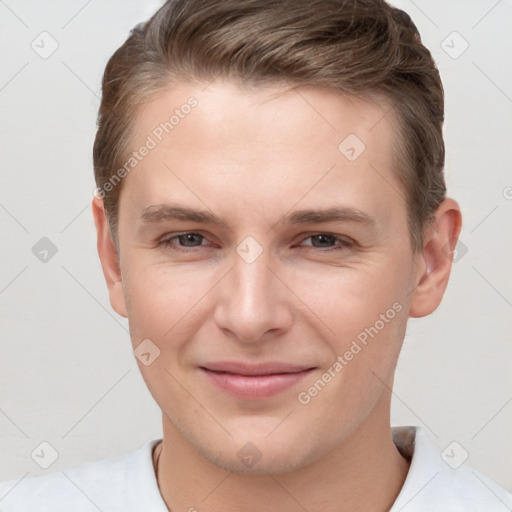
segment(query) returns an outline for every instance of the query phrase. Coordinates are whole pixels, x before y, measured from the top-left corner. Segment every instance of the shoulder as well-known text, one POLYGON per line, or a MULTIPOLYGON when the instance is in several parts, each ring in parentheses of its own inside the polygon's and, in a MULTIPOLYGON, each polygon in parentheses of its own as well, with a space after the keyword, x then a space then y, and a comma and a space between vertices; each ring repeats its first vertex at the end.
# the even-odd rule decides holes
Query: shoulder
POLYGON ((87 463, 35 477, 25 477, 19 480, 12 480, 0 484, 0 511, 5 512, 70 512, 85 512, 102 510, 117 511, 132 509, 127 505, 132 499, 131 495, 137 490, 137 499, 149 496, 149 500, 158 500, 160 497, 152 465, 151 452, 158 439, 147 443, 136 451, 114 457, 87 463))
POLYGON ((394 440, 399 450, 412 455, 411 465, 404 485, 393 507, 390 512, 419 512, 439 510, 448 510, 452 512, 501 512, 512 508, 512 494, 479 472, 460 462, 468 456, 461 445, 455 443, 443 451, 434 444, 420 428, 408 427, 394 428, 394 440))

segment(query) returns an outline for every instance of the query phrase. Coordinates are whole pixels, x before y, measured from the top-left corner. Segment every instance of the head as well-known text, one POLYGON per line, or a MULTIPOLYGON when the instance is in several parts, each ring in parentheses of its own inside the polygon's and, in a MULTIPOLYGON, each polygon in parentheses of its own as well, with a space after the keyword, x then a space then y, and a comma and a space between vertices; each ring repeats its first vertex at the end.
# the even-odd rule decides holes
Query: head
POLYGON ((390 385, 409 316, 428 316, 440 303, 450 272, 450 251, 461 229, 457 203, 444 197, 443 89, 435 64, 408 15, 379 0, 207 1, 177 0, 168 2, 146 23, 136 27, 106 65, 94 155, 97 196, 93 201, 100 255, 114 310, 129 319, 133 347, 151 347, 151 365, 138 362, 147 385, 163 411, 164 422, 206 458, 233 471, 286 471, 310 463, 347 439, 356 429, 388 420, 390 385), (220 389, 217 369, 228 361, 261 366, 276 362, 304 370, 293 385, 263 398, 220 389), (249 442, 263 455, 255 467, 245 464, 239 454, 249 442))

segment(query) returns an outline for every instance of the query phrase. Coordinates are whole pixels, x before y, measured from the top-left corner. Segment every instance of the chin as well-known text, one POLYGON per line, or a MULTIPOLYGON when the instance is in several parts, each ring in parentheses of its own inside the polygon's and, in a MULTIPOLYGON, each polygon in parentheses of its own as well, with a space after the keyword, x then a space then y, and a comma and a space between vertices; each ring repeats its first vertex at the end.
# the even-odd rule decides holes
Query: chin
POLYGON ((269 447, 263 448, 256 457, 258 459, 251 462, 244 462, 243 457, 239 454, 248 446, 246 445, 238 452, 234 454, 220 453, 203 453, 213 464, 226 470, 237 474, 248 475, 265 475, 269 474, 276 475, 288 473, 303 468, 313 461, 313 457, 308 457, 304 454, 300 454, 292 447, 287 447, 283 450, 276 450, 269 447))
POLYGON ((205 444, 204 439, 194 439, 190 440, 200 454, 214 465, 226 470, 237 474, 254 475, 265 475, 269 473, 276 475, 288 473, 305 467, 319 459, 327 452, 329 448, 314 444, 314 439, 306 435, 307 445, 303 436, 297 437, 284 432, 272 439, 273 433, 268 437, 268 429, 264 435, 257 433, 251 434, 248 428, 243 436, 226 439, 210 440, 209 444, 205 444))

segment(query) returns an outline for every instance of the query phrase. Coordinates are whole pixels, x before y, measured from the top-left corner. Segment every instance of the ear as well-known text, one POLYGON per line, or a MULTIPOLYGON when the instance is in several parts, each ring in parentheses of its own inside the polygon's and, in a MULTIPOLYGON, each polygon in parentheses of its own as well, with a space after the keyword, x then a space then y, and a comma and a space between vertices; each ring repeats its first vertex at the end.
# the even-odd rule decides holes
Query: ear
POLYGON ((94 220, 97 232, 97 248, 108 290, 112 308, 121 316, 127 317, 118 252, 112 239, 102 198, 94 197, 92 203, 92 208, 94 220))
POLYGON ((418 271, 415 289, 412 296, 410 312, 410 317, 422 317, 431 314, 439 305, 445 292, 451 270, 453 256, 462 225, 462 218, 459 206, 453 199, 447 198, 441 203, 436 212, 435 218, 426 231, 423 249, 418 255, 418 271))

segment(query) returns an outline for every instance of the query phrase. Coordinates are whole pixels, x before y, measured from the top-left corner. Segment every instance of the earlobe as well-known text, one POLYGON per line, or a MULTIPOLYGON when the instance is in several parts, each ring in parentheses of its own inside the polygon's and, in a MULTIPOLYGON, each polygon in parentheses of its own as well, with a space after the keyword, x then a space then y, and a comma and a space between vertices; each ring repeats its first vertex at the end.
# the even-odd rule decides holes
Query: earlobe
POLYGON ((112 239, 104 206, 102 199, 94 197, 92 201, 92 208, 94 220, 97 232, 97 248, 103 272, 106 282, 112 307, 120 316, 127 317, 120 266, 118 251, 112 239))
POLYGON ((447 198, 442 202, 436 212, 435 218, 425 234, 424 247, 418 256, 420 261, 418 268, 417 284, 412 297, 410 312, 410 317, 422 317, 431 314, 439 305, 445 292, 451 270, 453 255, 461 229, 462 219, 459 206, 455 200, 447 198))

